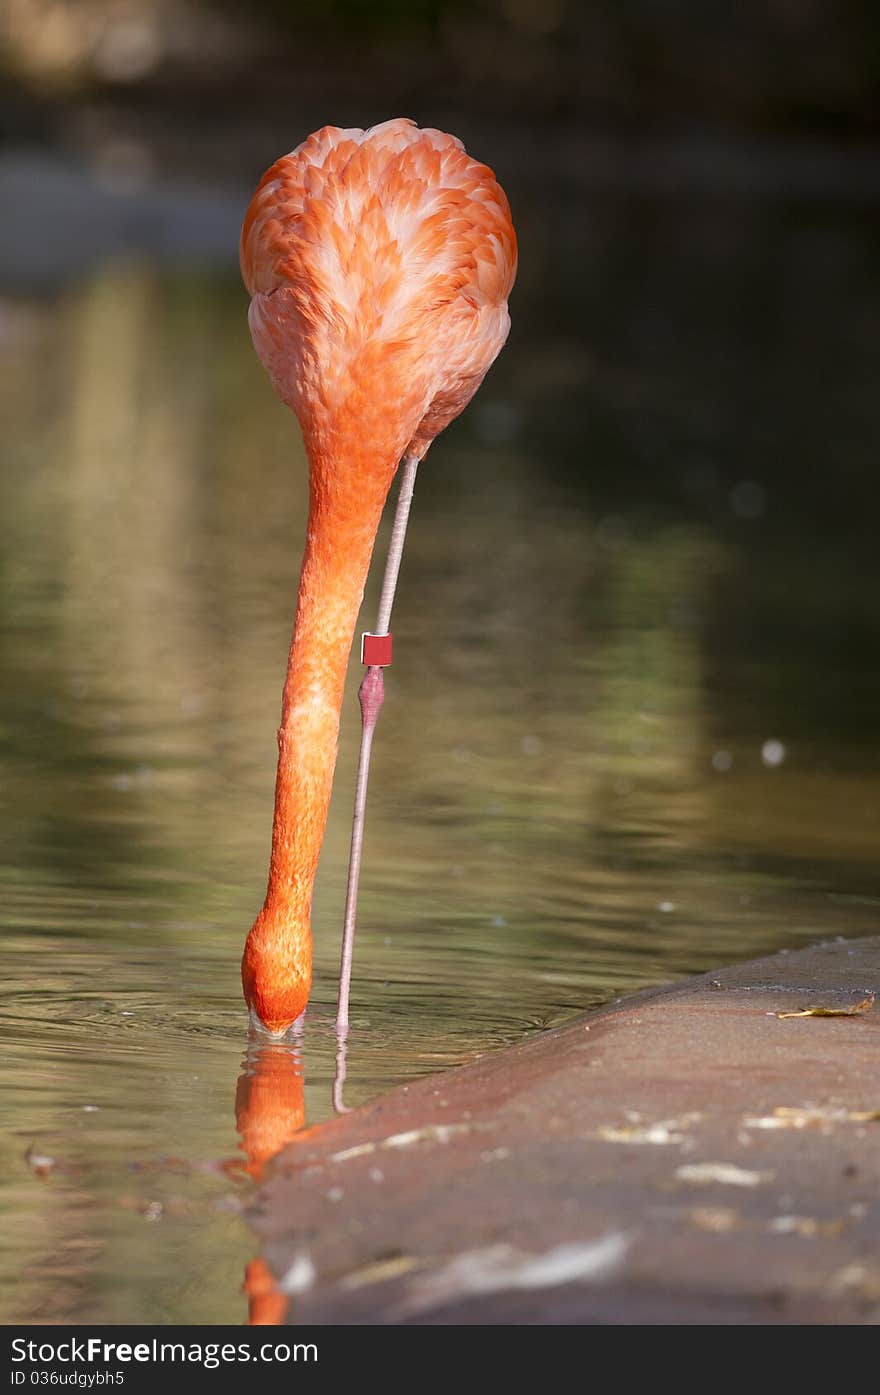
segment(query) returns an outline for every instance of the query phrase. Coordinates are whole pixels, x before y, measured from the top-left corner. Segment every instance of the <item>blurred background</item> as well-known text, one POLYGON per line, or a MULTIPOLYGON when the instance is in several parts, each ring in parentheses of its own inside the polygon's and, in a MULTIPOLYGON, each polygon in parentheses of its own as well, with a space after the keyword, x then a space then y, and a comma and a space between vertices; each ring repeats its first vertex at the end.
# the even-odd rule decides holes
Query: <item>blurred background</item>
POLYGON ((106 136, 130 125, 147 142, 191 140, 227 147, 227 170, 248 143, 275 136, 287 120, 324 124, 332 105, 337 124, 366 123, 414 102, 438 115, 498 123, 513 135, 537 120, 568 131, 584 123, 634 135, 691 132, 696 128, 852 142, 869 140, 877 125, 876 85, 880 74, 880 23, 875 6, 855 0, 620 0, 275 0, 5 0, 2 23, 3 65, 12 90, 7 96, 8 119, 26 133, 29 125, 87 149, 103 121, 106 136), (221 118, 236 129, 223 137, 221 118))
MULTIPOLYGON (((0 1208, 11 1241, 0 1289, 5 1321, 240 1321, 247 1187, 226 1165, 237 1149, 233 1100, 246 1034, 237 971, 242 941, 265 888, 279 701, 305 520, 306 471, 297 425, 274 397, 250 345, 236 243, 247 199, 264 168, 323 123, 365 126, 397 114, 452 130, 497 173, 510 198, 522 250, 510 341, 468 412, 437 442, 420 476, 395 618, 396 660, 376 748, 354 990, 348 1102, 509 1041, 629 989, 821 937, 876 933, 880 903, 877 398, 880 10, 848 0, 334 0, 197 3, 191 0, 1 0, 0 45, 0 903, 7 991, 0 1012, 5 1135, 0 1208)), ((327 1118, 334 1053, 332 1013, 358 727, 353 666, 315 914, 317 979, 303 1054, 307 1121, 327 1118)))

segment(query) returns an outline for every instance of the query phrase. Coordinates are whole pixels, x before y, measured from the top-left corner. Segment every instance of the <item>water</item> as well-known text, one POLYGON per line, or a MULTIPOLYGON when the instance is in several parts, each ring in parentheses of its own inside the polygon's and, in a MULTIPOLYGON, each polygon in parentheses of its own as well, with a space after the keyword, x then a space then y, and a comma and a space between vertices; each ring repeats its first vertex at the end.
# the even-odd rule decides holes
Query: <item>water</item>
MULTIPOLYGON (((348 1103, 504 1044, 619 993, 820 937, 876 932, 880 902, 876 628, 876 394, 871 348, 878 301, 877 247, 857 207, 546 193, 512 189, 524 248, 511 343, 467 416, 439 442, 420 475, 395 620, 396 655, 375 753, 354 987, 348 1103)), ((0 1275, 2 1320, 243 1322, 242 1275, 255 1247, 241 1214, 252 1189, 236 1128, 235 1096, 247 1039, 237 973, 241 943, 265 888, 279 698, 306 507, 304 462, 295 423, 273 398, 250 346, 235 271, 108 260, 87 277, 0 305, 4 431, 0 480, 0 887, 6 987, 0 1018, 5 1137, 0 1207, 8 1243, 0 1275)), ((293 1057, 284 1062, 291 1109, 316 1125, 329 1116, 334 1053, 332 1017, 358 723, 351 670, 335 794, 316 896, 316 987, 303 1049, 304 1102, 293 1057)))

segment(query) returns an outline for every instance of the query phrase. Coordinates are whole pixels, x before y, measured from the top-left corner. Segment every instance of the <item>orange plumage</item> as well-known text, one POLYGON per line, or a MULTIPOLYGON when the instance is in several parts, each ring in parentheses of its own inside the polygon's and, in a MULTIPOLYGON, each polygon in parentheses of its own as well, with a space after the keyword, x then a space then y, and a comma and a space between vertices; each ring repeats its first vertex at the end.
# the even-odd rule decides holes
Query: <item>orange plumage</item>
POLYGON ((352 638, 381 513, 399 461, 405 453, 422 459, 433 439, 467 405, 500 350, 510 329, 506 302, 516 273, 516 243, 508 203, 491 170, 471 159, 455 138, 399 118, 365 131, 325 127, 267 170, 247 210, 241 238, 241 271, 252 298, 249 316, 253 342, 279 396, 299 417, 310 465, 310 510, 294 630, 283 697, 270 873, 266 900, 248 937, 242 967, 245 999, 267 1029, 277 1034, 292 1024, 306 1006, 311 980, 310 900, 330 799, 342 695, 352 638))

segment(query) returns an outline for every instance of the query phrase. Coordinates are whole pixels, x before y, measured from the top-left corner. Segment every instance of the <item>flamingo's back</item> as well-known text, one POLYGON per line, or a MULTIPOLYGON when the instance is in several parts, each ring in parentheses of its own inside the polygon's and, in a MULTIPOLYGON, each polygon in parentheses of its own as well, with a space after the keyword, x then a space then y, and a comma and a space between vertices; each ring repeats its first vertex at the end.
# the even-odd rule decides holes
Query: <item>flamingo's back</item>
POLYGON ((507 299, 516 271, 516 242, 507 201, 491 170, 470 158, 456 138, 400 118, 365 131, 325 127, 267 170, 247 212, 241 239, 242 272, 252 298, 250 322, 255 345, 279 395, 299 416, 311 454, 332 422, 346 416, 367 425, 366 398, 385 411, 392 406, 407 449, 421 457, 434 437, 465 407, 505 341, 509 327, 507 299))

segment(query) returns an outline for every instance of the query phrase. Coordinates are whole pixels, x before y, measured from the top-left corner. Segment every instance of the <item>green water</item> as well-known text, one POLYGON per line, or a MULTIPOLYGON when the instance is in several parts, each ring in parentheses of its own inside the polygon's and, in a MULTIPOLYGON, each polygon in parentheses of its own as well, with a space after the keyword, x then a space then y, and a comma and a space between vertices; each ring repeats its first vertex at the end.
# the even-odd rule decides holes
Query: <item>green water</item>
MULTIPOLYGON (((714 201, 530 197, 515 199, 524 252, 511 343, 464 419, 437 444, 420 475, 395 618, 395 657, 375 753, 355 975, 347 1102, 356 1104, 401 1081, 469 1059, 616 994, 819 937, 877 932, 879 899, 880 754, 878 750, 876 381, 871 342, 879 303, 877 247, 859 210, 714 201)), ((243 1322, 242 1271, 256 1247, 241 1214, 253 1184, 222 1164, 237 1153, 233 1097, 247 1038, 237 970, 243 937, 262 898, 268 853, 277 717, 306 507, 304 460, 295 422, 272 396, 247 338, 244 298, 235 276, 130 261, 39 297, 3 300, 0 507, 0 910, 4 939, 0 1064, 5 1122, 0 1207, 7 1243, 0 1278, 3 1320, 243 1322), (29 1147, 55 1160, 46 1179, 24 1161, 29 1147)), ((333 804, 315 901, 316 982, 303 1050, 307 1122, 329 1117, 335 981, 358 725, 353 664, 333 804)))

